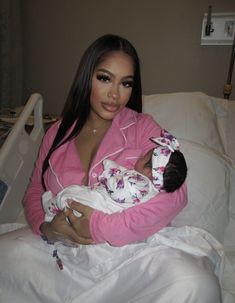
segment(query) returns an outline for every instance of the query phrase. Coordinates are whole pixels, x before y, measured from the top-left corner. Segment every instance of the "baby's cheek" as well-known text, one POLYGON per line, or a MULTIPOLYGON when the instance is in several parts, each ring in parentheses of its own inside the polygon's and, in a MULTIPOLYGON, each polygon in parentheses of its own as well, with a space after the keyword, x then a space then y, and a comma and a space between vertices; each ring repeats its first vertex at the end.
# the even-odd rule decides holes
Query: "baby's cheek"
POLYGON ((144 170, 142 174, 146 176, 151 180, 153 179, 152 174, 152 169, 150 167, 146 167, 145 169, 144 167, 144 170))
POLYGON ((138 159, 137 159, 134 165, 134 169, 139 172, 142 173, 143 173, 144 168, 144 164, 142 159, 140 158, 138 159))

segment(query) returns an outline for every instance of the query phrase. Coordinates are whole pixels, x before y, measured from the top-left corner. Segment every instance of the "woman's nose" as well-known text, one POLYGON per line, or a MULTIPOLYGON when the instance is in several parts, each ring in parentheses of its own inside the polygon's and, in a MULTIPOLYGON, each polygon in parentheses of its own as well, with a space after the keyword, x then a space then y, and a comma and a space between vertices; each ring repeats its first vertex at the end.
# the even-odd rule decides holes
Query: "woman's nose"
POLYGON ((120 96, 119 91, 117 87, 112 87, 108 93, 108 97, 111 98, 115 100, 119 98, 120 96))

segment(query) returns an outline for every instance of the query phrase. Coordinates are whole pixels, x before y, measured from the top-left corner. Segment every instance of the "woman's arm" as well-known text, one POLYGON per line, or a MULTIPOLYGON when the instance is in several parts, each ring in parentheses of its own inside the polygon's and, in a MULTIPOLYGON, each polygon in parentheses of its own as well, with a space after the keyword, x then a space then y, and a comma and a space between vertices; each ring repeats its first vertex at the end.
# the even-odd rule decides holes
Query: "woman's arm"
POLYGON ((44 189, 41 182, 41 175, 43 162, 52 143, 58 128, 58 124, 57 123, 51 127, 45 135, 39 151, 39 154, 37 159, 32 177, 24 198, 24 205, 26 217, 28 222, 32 229, 34 233, 38 234, 42 234, 46 236, 49 240, 54 240, 58 239, 63 241, 63 239, 68 239, 72 241, 81 243, 85 244, 89 244, 92 242, 91 239, 86 239, 80 238, 72 228, 70 224, 67 222, 65 214, 61 212, 55 216, 51 222, 44 222, 45 214, 42 206, 41 199, 44 189))
POLYGON ((40 229, 41 224, 44 222, 44 218, 45 214, 42 207, 41 200, 42 194, 45 192, 41 183, 41 178, 42 168, 43 162, 48 152, 53 141, 55 135, 57 131, 58 127, 57 123, 52 126, 44 136, 42 143, 40 147, 38 157, 36 161, 33 173, 29 184, 24 197, 24 206, 26 218, 34 233, 38 234, 42 233, 40 229))
POLYGON ((70 209, 67 213, 74 228, 82 239, 88 237, 92 237, 95 243, 100 243, 107 242, 114 246, 121 246, 143 240, 152 235, 169 224, 184 207, 187 203, 187 187, 185 182, 178 190, 172 193, 162 193, 144 203, 113 214, 107 214, 76 202, 69 204, 71 208, 82 213, 83 217, 79 218, 76 217, 70 209))
POLYGON ((99 211, 94 211, 91 216, 90 221, 90 232, 93 240, 97 243, 107 242, 115 246, 121 246, 138 241, 143 240, 152 235, 169 224, 178 213, 183 209, 187 202, 187 188, 185 183, 180 189, 172 193, 161 193, 147 202, 138 205, 125 210, 121 213, 114 213, 110 215, 105 214, 99 211))

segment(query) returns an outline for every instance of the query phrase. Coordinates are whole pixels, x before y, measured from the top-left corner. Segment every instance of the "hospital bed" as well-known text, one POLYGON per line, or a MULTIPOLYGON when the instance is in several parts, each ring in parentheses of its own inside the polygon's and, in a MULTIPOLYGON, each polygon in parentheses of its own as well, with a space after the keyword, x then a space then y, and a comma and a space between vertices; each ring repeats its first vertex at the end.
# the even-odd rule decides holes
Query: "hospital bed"
MULTIPOLYGON (((167 94, 156 94, 144 96, 144 112, 150 113, 162 127, 173 133, 179 140, 188 165, 188 175, 187 179, 189 199, 188 205, 183 210, 172 222, 173 227, 191 226, 204 230, 210 234, 223 245, 223 266, 223 276, 220 278, 223 292, 223 303, 235 303, 235 172, 234 168, 235 152, 235 138, 234 134, 235 124, 235 102, 209 96, 201 92, 180 92, 167 94)), ((42 106, 43 100, 39 94, 32 94, 19 118, 1 149, 0 156, 0 169, 1 191, 0 218, 0 231, 6 231, 6 226, 10 228, 17 222, 25 222, 22 216, 22 199, 30 177, 43 134, 42 106), (28 119, 33 113, 34 119, 33 128, 29 134, 25 129, 28 119)))

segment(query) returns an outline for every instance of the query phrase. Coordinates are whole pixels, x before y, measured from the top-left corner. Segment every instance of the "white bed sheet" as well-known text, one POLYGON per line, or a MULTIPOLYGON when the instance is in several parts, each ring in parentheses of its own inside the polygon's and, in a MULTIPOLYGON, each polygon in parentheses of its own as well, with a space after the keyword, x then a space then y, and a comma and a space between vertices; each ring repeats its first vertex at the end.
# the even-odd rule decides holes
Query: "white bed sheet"
MULTIPOLYGON (((187 283, 190 283, 190 275, 197 275, 197 266, 206 268, 207 272, 214 271, 222 284, 225 261, 223 248, 219 242, 208 233, 198 228, 188 226, 177 228, 168 227, 163 229, 158 233, 147 239, 146 241, 118 248, 105 244, 89 246, 80 246, 76 248, 66 247, 59 243, 48 245, 44 240, 38 241, 38 237, 33 235, 28 228, 23 228, 11 233, 2 236, 1 242, 7 244, 0 247, 0 255, 7 254, 15 258, 18 263, 17 270, 12 274, 9 265, 5 267, 1 263, 0 279, 2 287, 0 294, 1 302, 7 303, 14 302, 20 303, 31 302, 37 303, 66 302, 106 303, 137 302, 171 302, 172 298, 175 298, 174 302, 185 302, 185 294, 178 293, 178 285, 183 283, 187 294, 187 283), (56 261, 52 256, 55 247, 63 263, 63 270, 59 270, 56 261), (185 272, 178 277, 178 264, 185 261, 185 272), (172 277, 165 274, 167 266, 171 266, 172 277), (28 259, 30 266, 30 270, 24 267, 28 259), (4 247, 13 249, 9 251, 4 251, 4 247), (14 290, 9 298, 9 289, 14 290), (179 260, 175 263, 171 263, 171 259, 179 260), (168 292, 162 292, 162 288, 166 288, 168 292), (191 265, 187 267, 187 258, 191 265), (191 264, 193 258, 196 266, 191 264), (19 247, 19 250, 14 250, 13 247, 19 247), (25 255, 27 260, 24 260, 25 255)), ((221 302, 218 292, 214 298, 213 303, 221 302)), ((194 297, 192 293, 187 303, 196 302, 194 297)), ((200 277, 202 283, 204 277, 200 277)))

